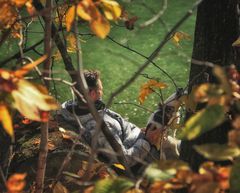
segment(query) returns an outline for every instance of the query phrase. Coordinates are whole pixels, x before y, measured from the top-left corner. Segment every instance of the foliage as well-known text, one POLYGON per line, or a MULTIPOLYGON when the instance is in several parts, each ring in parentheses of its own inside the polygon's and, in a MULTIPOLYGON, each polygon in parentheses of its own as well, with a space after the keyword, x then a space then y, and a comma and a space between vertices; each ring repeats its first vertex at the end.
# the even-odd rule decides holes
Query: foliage
MULTIPOLYGON (((109 168, 102 170, 94 168, 94 174, 91 178, 99 174, 99 178, 105 178, 97 180, 96 184, 85 188, 85 192, 96 192, 100 193, 117 192, 172 192, 177 189, 185 188, 190 192, 194 193, 213 192, 226 192, 230 189, 233 192, 238 192, 239 178, 237 171, 239 167, 240 144, 239 139, 240 134, 239 129, 240 122, 239 109, 239 100, 240 96, 239 79, 240 75, 235 66, 225 69, 215 65, 212 70, 220 82, 216 84, 205 83, 196 88, 192 93, 180 99, 176 107, 176 111, 180 105, 183 105, 201 103, 205 103, 205 108, 197 112, 184 124, 179 123, 180 136, 184 139, 191 140, 223 123, 227 119, 232 121, 233 130, 229 132, 229 144, 220 145, 218 144, 208 144, 200 145, 195 147, 196 151, 205 157, 211 160, 231 160, 233 165, 222 167, 210 162, 205 162, 200 168, 198 173, 193 172, 187 165, 174 161, 171 163, 149 165, 145 170, 144 175, 140 181, 133 179, 119 177, 111 172, 109 168)), ((32 121, 48 122, 50 117, 50 111, 55 110, 59 107, 55 99, 50 95, 45 87, 39 84, 35 84, 25 79, 25 75, 35 68, 49 57, 44 56, 26 65, 22 62, 22 67, 17 70, 12 70, 0 69, 0 120, 6 132, 14 139, 14 130, 12 122, 12 112, 16 109, 28 120, 32 121)), ((68 3, 64 3, 59 6, 60 11, 55 19, 58 24, 64 26, 68 32, 75 31, 74 24, 83 24, 87 21, 92 32, 97 36, 103 39, 109 34, 111 27, 108 20, 112 20, 115 22, 120 19, 125 20, 125 27, 131 31, 134 27, 137 17, 128 18, 121 7, 118 2, 111 0, 101 0, 97 1, 89 0, 79 0, 68 3)), ((1 14, 0 17, 0 29, 3 35, 9 29, 12 36, 21 40, 23 39, 20 9, 26 9, 30 17, 38 14, 33 5, 31 0, 1 0, 0 5, 1 14)), ((152 93, 156 93, 162 97, 161 89, 168 87, 165 83, 151 79, 141 87, 139 97, 140 104, 143 104, 146 98, 152 93), (160 90, 159 94, 155 89, 160 90)), ((7 179, 6 184, 6 188, 9 193, 22 192, 26 184, 25 180, 26 174, 14 174, 7 179)), ((178 47, 181 40, 189 40, 190 36, 186 33, 178 31, 171 35, 171 39, 178 47)), ((76 37, 69 35, 67 41, 71 44, 67 48, 67 52, 75 52, 78 43, 76 37)), ((68 192, 67 188, 58 181, 53 188, 53 192, 68 192)), ((69 138, 74 141, 77 141, 77 137, 63 131, 65 138, 69 138)), ((127 169, 120 164, 114 165, 124 171, 127 169)), ((79 171, 78 176, 81 179, 76 182, 82 183, 81 178, 85 175, 80 175, 83 171, 79 171)), ((233 46, 239 46, 239 39, 233 43, 233 46)), ((83 162, 82 167, 87 170, 87 163, 83 162)))

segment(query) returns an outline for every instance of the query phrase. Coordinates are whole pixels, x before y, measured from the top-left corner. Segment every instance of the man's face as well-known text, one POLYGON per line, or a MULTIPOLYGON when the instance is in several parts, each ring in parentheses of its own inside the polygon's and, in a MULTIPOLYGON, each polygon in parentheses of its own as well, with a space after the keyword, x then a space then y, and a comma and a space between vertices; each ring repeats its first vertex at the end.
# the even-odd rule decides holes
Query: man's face
POLYGON ((101 99, 103 95, 103 89, 102 82, 99 78, 98 83, 98 88, 96 89, 91 90, 89 93, 89 94, 91 98, 94 102, 97 100, 101 99))

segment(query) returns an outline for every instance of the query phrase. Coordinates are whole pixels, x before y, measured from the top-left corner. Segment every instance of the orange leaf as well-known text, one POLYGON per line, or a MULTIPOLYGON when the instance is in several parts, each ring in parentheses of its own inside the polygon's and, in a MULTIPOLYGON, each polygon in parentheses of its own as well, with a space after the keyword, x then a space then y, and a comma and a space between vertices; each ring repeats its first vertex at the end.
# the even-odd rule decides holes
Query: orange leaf
POLYGON ((100 16, 98 18, 90 22, 90 26, 92 30, 96 35, 102 39, 103 39, 109 34, 110 30, 110 25, 109 23, 104 17, 100 16))
POLYGON ((35 8, 31 3, 29 0, 25 5, 26 5, 27 10, 30 16, 34 16, 32 15, 36 14, 36 12, 37 12, 35 8))
POLYGON ((26 173, 22 174, 18 173, 11 175, 7 181, 6 183, 6 187, 8 191, 7 193, 20 193, 22 191, 26 184, 25 181, 26 173))
POLYGON ((69 8, 66 14, 66 25, 67 31, 70 31, 72 24, 75 18, 75 6, 73 6, 69 8))
POLYGON ((10 1, 18 7, 20 7, 24 5, 28 0, 12 0, 10 1))
POLYGON ((146 83, 142 85, 140 90, 139 99, 140 104, 142 104, 145 100, 148 95, 152 93, 154 88, 162 89, 167 87, 167 85, 165 83, 159 82, 155 80, 152 79, 150 80, 146 83))
POLYGON ((20 69, 19 69, 14 72, 13 71, 14 76, 18 77, 22 77, 35 67, 44 61, 47 57, 45 54, 44 56, 43 56, 35 61, 24 66, 20 69))
POLYGON ((0 104, 0 120, 2 123, 3 127, 8 134, 9 134, 12 138, 14 134, 13 129, 12 120, 10 114, 6 105, 4 104, 0 104))
POLYGON ((177 33, 176 31, 172 37, 172 40, 175 45, 177 46, 181 45, 179 44, 181 40, 191 40, 191 36, 188 34, 183 32, 177 31, 177 33))

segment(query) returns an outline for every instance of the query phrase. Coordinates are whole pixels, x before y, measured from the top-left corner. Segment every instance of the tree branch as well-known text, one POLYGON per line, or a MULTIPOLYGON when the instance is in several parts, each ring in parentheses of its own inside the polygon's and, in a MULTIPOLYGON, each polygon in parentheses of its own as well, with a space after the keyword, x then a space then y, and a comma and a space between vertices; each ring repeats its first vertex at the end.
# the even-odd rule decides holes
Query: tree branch
MULTIPOLYGON (((42 123, 41 126, 41 135, 40 148, 38 161, 38 165, 36 179, 36 193, 43 193, 44 187, 44 182, 46 167, 47 158, 48 150, 48 122, 46 123, 42 123)), ((46 9, 49 10, 46 14, 45 19, 46 17, 45 24, 45 32, 44 47, 44 51, 47 56, 47 58, 45 62, 44 63, 44 70, 43 77, 50 77, 51 59, 51 50, 52 46, 51 41, 51 29, 52 21, 51 17, 52 13, 52 0, 47 0, 46 3, 46 9)), ((48 81, 44 81, 47 88, 49 87, 49 83, 48 81)))

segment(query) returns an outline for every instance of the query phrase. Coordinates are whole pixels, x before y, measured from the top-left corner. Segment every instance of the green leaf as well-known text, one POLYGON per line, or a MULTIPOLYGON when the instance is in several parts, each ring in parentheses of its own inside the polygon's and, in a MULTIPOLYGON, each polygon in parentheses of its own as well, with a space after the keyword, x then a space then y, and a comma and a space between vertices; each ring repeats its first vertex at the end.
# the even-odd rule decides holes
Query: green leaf
POLYGON ((231 160, 235 157, 239 156, 240 154, 240 149, 237 147, 231 147, 225 144, 205 144, 203 145, 198 145, 194 146, 194 148, 198 153, 202 155, 206 158, 210 160, 216 161, 231 160))
POLYGON ((122 178, 110 179, 106 178, 108 179, 104 179, 97 182, 93 191, 93 193, 120 193, 124 192, 130 188, 134 186, 134 183, 129 180, 122 178))
POLYGON ((145 170, 145 174, 146 178, 150 180, 150 181, 161 180, 167 180, 173 177, 175 173, 170 170, 168 170, 164 171, 159 169, 157 165, 158 164, 152 164, 145 170))
POLYGON ((230 193, 239 193, 240 191, 240 171, 239 173, 240 169, 240 159, 239 159, 235 160, 235 161, 231 170, 230 181, 230 193))
POLYGON ((178 136, 180 137, 178 138, 191 140, 208 131, 214 128, 222 123, 225 119, 224 107, 223 107, 219 105, 211 105, 213 106, 208 106, 208 107, 198 112, 189 119, 188 120, 185 125, 185 126, 178 136))

